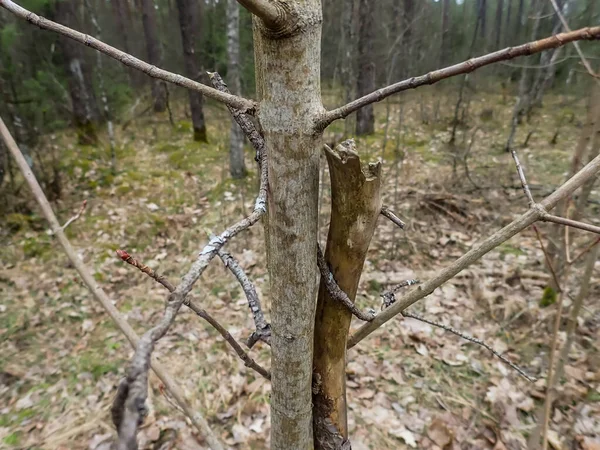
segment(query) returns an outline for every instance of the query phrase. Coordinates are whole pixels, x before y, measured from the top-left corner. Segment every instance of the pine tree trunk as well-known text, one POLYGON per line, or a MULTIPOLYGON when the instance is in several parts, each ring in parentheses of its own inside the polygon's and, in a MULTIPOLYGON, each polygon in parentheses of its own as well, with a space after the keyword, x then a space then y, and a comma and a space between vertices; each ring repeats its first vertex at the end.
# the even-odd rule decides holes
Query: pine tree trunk
MULTIPOLYGON (((196 13, 197 9, 191 0, 176 0, 181 33, 185 71, 186 75, 192 79, 197 79, 199 75, 198 64, 198 56, 195 52, 196 31, 198 28, 198 22, 196 13)), ((203 110, 203 96, 197 91, 188 90, 189 101, 192 119, 194 141, 207 142, 207 135, 204 115, 203 110)))
MULTIPOLYGON (((148 58, 148 62, 153 65, 161 67, 162 63, 162 59, 160 46, 157 35, 156 16, 153 0, 141 0, 142 14, 142 22, 144 31, 146 47, 148 58)), ((167 107, 167 91, 166 82, 153 78, 152 81, 152 96, 154 104, 154 112, 164 112, 167 107)))
MULTIPOLYGON (((227 39, 228 61, 227 79, 230 91, 235 94, 241 94, 240 65, 240 56, 239 5, 236 0, 227 0, 226 18, 227 24, 227 39)), ((241 129, 232 117, 230 131, 230 147, 229 151, 230 159, 230 173, 233 178, 243 178, 247 172, 244 159, 244 135, 241 129)))
POLYGON ((270 279, 272 342, 271 450, 304 450, 313 448, 311 382, 317 272, 316 259, 319 165, 319 155, 322 148, 322 134, 314 131, 314 122, 323 111, 320 94, 320 57, 322 13, 320 0, 292 1, 288 13, 294 18, 276 29, 267 29, 261 20, 254 19, 255 66, 259 104, 258 116, 264 135, 268 153, 269 187, 268 217, 266 231, 267 260, 270 279))
MULTIPOLYGON (((78 139, 80 144, 92 145, 97 143, 97 132, 96 128, 100 118, 100 114, 93 88, 92 74, 83 57, 81 45, 67 37, 59 37, 58 41, 63 57, 69 92, 72 104, 73 122, 78 134, 78 139)), ((71 0, 56 2, 56 17, 59 22, 75 29, 81 29, 76 13, 75 6, 71 0)))
MULTIPOLYGON (((375 64, 373 59, 374 55, 374 14, 375 2, 368 0, 359 0, 359 14, 358 53, 357 57, 358 63, 357 92, 358 97, 365 95, 375 90, 375 64)), ((371 104, 357 111, 356 134, 360 135, 370 134, 374 132, 374 113, 373 106, 371 104)))

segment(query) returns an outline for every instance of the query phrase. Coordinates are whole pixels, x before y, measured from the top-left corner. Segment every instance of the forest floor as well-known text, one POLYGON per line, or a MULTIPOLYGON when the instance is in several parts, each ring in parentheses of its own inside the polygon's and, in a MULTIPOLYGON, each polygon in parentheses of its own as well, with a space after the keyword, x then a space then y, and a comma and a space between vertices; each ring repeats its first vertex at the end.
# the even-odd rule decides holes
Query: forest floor
MULTIPOLYGON (((348 353, 349 426, 353 449, 521 449, 535 426, 536 409, 542 406, 554 307, 539 306, 548 279, 539 242, 531 228, 503 244, 410 309, 486 341, 540 380, 532 384, 477 345, 413 319, 395 318, 348 353)), ((141 334, 162 315, 165 290, 114 255, 121 248, 176 282, 207 241, 207 232, 219 231, 251 211, 257 184, 252 151, 246 153, 251 175, 240 182, 228 178, 227 140, 229 120, 224 108, 208 104, 209 144, 194 143, 182 103, 175 111, 175 128, 162 116, 143 116, 124 130, 118 126, 117 174, 112 175, 107 147, 78 147, 70 130, 46 137, 43 149, 59 151, 64 195, 54 206, 63 223, 87 200, 86 213, 67 228, 67 235, 130 324, 141 334)), ((89 293, 48 230, 35 205, 31 215, 9 214, 0 221, 0 448, 106 450, 114 432, 109 415, 110 403, 133 350, 89 293)), ((478 241, 512 220, 528 208, 511 157, 504 150, 514 99, 492 94, 480 95, 470 103, 467 124, 459 127, 455 147, 448 146, 455 96, 443 96, 432 89, 402 96, 403 103, 377 105, 377 133, 356 141, 363 160, 382 158, 385 177, 384 202, 409 224, 403 232, 381 217, 360 284, 357 302, 361 308, 381 309, 380 293, 388 286, 410 278, 425 280, 468 250, 478 241), (453 154, 461 155, 470 148, 467 171, 460 157, 453 175, 453 154)), ((221 438, 231 447, 259 449, 268 447, 270 384, 244 365, 214 329, 184 309, 156 349, 156 355, 180 383, 195 408, 202 411, 221 438)), ((551 446, 556 449, 600 449, 600 290, 596 274, 550 422, 551 446)), ((540 200, 563 181, 585 117, 585 100, 552 96, 530 122, 520 127, 515 141, 535 197, 540 200), (521 145, 532 130, 527 147, 521 145)), ((193 291, 196 298, 241 341, 249 335, 254 327, 242 290, 220 261, 214 260, 193 291)), ((141 449, 202 449, 207 447, 163 393, 159 380, 151 376, 151 412, 140 433, 141 449)), ((259 224, 228 245, 255 284, 268 316, 270 308, 262 228, 259 224)), ((323 157, 321 241, 326 237, 329 195, 326 163, 323 157)), ((260 343, 250 353, 260 364, 269 367, 269 349, 260 343)), ((565 288, 569 294, 577 294, 581 265, 577 263, 565 288)), ((587 219, 598 225, 599 190, 593 192, 587 219)), ((572 245, 583 248, 594 237, 574 231, 572 245)), ((343 121, 326 134, 328 139, 342 139, 343 121)), ((549 236, 550 225, 540 224, 542 235, 549 236)))

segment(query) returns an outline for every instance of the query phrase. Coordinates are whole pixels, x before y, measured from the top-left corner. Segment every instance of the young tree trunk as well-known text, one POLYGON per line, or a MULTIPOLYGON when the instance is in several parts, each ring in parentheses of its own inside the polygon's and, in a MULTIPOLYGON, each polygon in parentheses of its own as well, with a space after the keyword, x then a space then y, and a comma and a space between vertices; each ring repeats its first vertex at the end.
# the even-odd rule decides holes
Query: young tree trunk
POLYGON ((501 43, 502 21, 503 16, 504 0, 497 0, 496 14, 495 19, 495 49, 499 49, 501 43))
POLYGON ((477 14, 479 15, 480 25, 480 36, 485 40, 486 32, 487 3, 486 0, 478 0, 477 5, 477 14))
MULTIPOLYGON (((339 287, 354 301, 367 252, 381 209, 380 187, 381 183, 381 163, 361 167, 359 156, 355 151, 353 141, 345 141, 334 150, 326 148, 326 155, 330 171, 331 185, 331 218, 325 258, 339 287)), ((346 344, 352 315, 349 310, 330 295, 322 276, 316 312, 314 363, 315 382, 313 387, 315 448, 321 450, 342 449, 348 440, 346 393, 346 344)))
MULTIPOLYGON (((187 76, 192 79, 197 79, 199 75, 198 64, 198 56, 195 52, 196 31, 198 28, 198 22, 196 13, 197 9, 192 0, 176 0, 182 41, 185 71, 187 76)), ((192 119, 194 141, 207 142, 207 135, 204 115, 203 110, 203 99, 202 94, 196 91, 188 90, 189 101, 192 119)))
MULTIPOLYGON (((368 0, 359 0, 358 23, 359 21, 358 42, 358 50, 357 59, 358 63, 357 94, 359 97, 367 94, 375 90, 374 38, 375 30, 374 18, 375 2, 368 0)), ((356 134, 360 135, 370 134, 374 132, 374 113, 373 106, 371 104, 357 111, 356 134)))
MULTIPOLYGON (((110 1, 113 17, 116 24, 116 28, 119 42, 119 47, 128 54, 133 54, 130 43, 128 30, 131 30, 132 26, 127 8, 126 0, 112 0, 110 1)), ((127 68, 130 83, 133 85, 137 85, 141 84, 141 80, 140 75, 144 76, 138 71, 130 67, 127 68)))
MULTIPOLYGON (((342 69, 341 69, 344 86, 345 102, 347 103, 353 100, 357 81, 356 78, 355 61, 356 45, 355 7, 356 1, 352 0, 343 8, 341 17, 342 23, 341 27, 342 31, 341 35, 343 40, 342 45, 343 50, 342 63, 342 69)), ((345 119, 345 132, 348 136, 352 134, 355 129, 355 120, 356 116, 352 114, 345 119)))
MULTIPOLYGON (((157 34, 156 19, 156 15, 153 0, 140 0, 142 11, 142 22, 144 31, 146 47, 148 58, 148 62, 153 65, 158 66, 162 66, 162 56, 157 34)), ((166 83, 155 78, 152 78, 152 94, 155 112, 164 112, 167 107, 167 90, 166 83)))
POLYGON ((441 35, 440 58, 440 67, 445 67, 450 58, 450 0, 443 0, 442 5, 442 31, 441 35))
MULTIPOLYGON (((241 95, 241 89, 239 53, 240 49, 239 20, 239 5, 236 0, 227 0, 227 7, 226 11, 227 17, 227 39, 228 61, 227 79, 230 91, 234 94, 241 95)), ((230 131, 230 173, 233 178, 243 178, 247 172, 244 159, 244 135, 242 130, 232 117, 230 131)))
POLYGON ((272 339, 271 450, 304 450, 313 448, 311 383, 317 273, 316 257, 319 166, 319 154, 322 148, 322 133, 314 131, 314 122, 324 110, 320 95, 320 56, 322 13, 320 0, 305 0, 286 3, 292 8, 287 9, 287 20, 276 23, 269 28, 259 19, 254 18, 254 35, 257 93, 260 104, 258 116, 265 138, 268 155, 269 183, 268 220, 266 228, 267 261, 270 283, 272 339))
MULTIPOLYGON (((58 42, 63 55, 65 70, 67 77, 69 92, 72 104, 73 120, 74 125, 77 130, 79 143, 88 145, 97 143, 97 134, 96 127, 99 121, 100 115, 92 84, 92 74, 81 53, 81 45, 65 37, 59 37, 58 42)), ((75 6, 71 0, 56 2, 56 17, 59 22, 73 28, 80 29, 76 12, 75 6)))

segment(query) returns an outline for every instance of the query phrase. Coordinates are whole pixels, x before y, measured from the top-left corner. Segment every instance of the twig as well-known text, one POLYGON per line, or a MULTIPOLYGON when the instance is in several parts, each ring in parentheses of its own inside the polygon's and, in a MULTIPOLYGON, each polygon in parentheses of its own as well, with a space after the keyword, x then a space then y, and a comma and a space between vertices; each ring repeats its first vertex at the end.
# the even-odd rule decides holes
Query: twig
POLYGON ((450 265, 436 273, 433 277, 401 298, 394 304, 380 313, 371 321, 361 326, 348 340, 348 348, 353 347, 385 323, 400 313, 409 306, 430 294, 437 288, 495 248, 535 222, 542 219, 548 210, 556 206, 559 201, 571 194, 593 176, 600 171, 600 156, 597 156, 582 169, 554 192, 532 208, 503 228, 487 238, 455 261, 450 265))
POLYGON ((600 238, 597 238, 590 244, 572 259, 570 263, 573 264, 577 261, 583 256, 590 251, 599 243, 600 243, 600 238))
POLYGON ((255 343, 259 340, 261 340, 270 346, 271 331, 270 326, 265 319, 255 287, 249 279, 239 264, 232 255, 227 252, 220 250, 218 254, 224 265, 232 272, 239 282, 246 295, 248 301, 248 305, 252 313, 256 329, 252 334, 248 340, 248 347, 252 348, 255 343))
POLYGON ((544 255, 546 263, 551 273, 554 282, 559 292, 562 292, 562 289, 556 273, 555 271, 550 257, 543 242, 542 237, 538 229, 535 224, 532 226, 536 234, 539 243, 544 255))
POLYGON ((520 56, 529 55, 553 48, 556 48, 577 40, 589 40, 600 39, 600 26, 579 29, 572 32, 558 34, 544 39, 528 43, 515 47, 510 47, 479 57, 470 59, 461 63, 402 81, 380 89, 338 108, 325 113, 315 127, 321 130, 325 128, 335 120, 344 118, 353 112, 369 104, 381 101, 391 95, 407 90, 416 88, 425 85, 431 85, 441 80, 461 74, 469 73, 481 67, 501 61, 509 60, 520 56))
POLYGON ((414 285, 419 284, 421 280, 415 279, 410 279, 402 282, 396 285, 389 290, 383 293, 381 296, 383 299, 382 309, 388 308, 390 306, 395 303, 396 300, 395 295, 400 289, 414 285))
POLYGON ((527 374, 526 372, 490 346, 481 340, 461 332, 448 325, 443 324, 432 320, 427 319, 419 315, 403 311, 402 316, 412 318, 442 329, 452 333, 462 338, 485 348, 491 352, 491 353, 516 371, 530 382, 534 382, 538 379, 527 374))
MULTIPOLYGON (((77 213, 65 222, 60 228, 63 232, 70 224, 79 219, 79 218, 84 212, 87 205, 87 200, 84 200, 80 208, 77 213)), ((52 230, 48 230, 48 234, 53 235, 56 233, 52 230)))
MULTIPOLYGON (((75 251, 61 228, 51 207, 38 182, 22 154, 0 117, 0 133, 6 145, 16 161, 24 177, 31 189, 45 217, 69 259, 90 291, 106 311, 134 348, 138 345, 139 338, 133 329, 115 307, 112 301, 98 285, 95 279, 75 251)), ((223 450, 223 446, 217 438, 200 412, 194 410, 187 404, 184 394, 165 369, 157 361, 151 361, 150 365, 172 395, 175 400, 202 435, 206 437, 208 444, 215 450, 223 450)))
POLYGON ((542 217, 541 221, 551 222, 583 230, 598 234, 600 234, 600 227, 565 218, 560 217, 549 214, 546 214, 542 217))
POLYGON ((343 290, 337 284, 329 268, 319 245, 317 243, 317 264, 323 281, 331 297, 338 301, 343 305, 356 317, 361 320, 369 322, 375 318, 374 312, 370 312, 364 313, 354 304, 343 290))
POLYGON ((88 35, 49 20, 33 13, 9 0, 0 0, 0 6, 22 19, 26 20, 40 28, 55 32, 93 48, 125 65, 141 71, 151 77, 163 80, 191 90, 197 91, 208 97, 249 113, 254 113, 256 106, 253 101, 237 96, 222 92, 182 76, 156 67, 88 35))
POLYGON ((511 149, 511 153, 514 160, 521 183, 524 192, 528 201, 530 209, 535 203, 528 185, 526 179, 525 175, 523 170, 516 152, 514 149, 511 149))
POLYGON ((384 205, 381 209, 381 214, 392 222, 399 227, 399 228, 404 229, 406 225, 398 216, 396 216, 394 212, 388 207, 384 205))
MULTIPOLYGON (((573 43, 576 50, 583 64, 587 71, 593 78, 600 79, 600 76, 594 72, 591 66, 582 51, 578 43, 574 41, 573 43)), ((570 32, 571 30, 567 22, 558 5, 555 0, 550 0, 556 14, 564 27, 565 31, 570 32)))
MULTIPOLYGON (((205 310, 197 305, 190 297, 185 299, 184 304, 215 328, 234 350, 244 362, 246 366, 254 370, 266 379, 270 380, 270 373, 256 362, 246 353, 235 339, 222 325, 205 310)), ((159 283, 171 292, 175 291, 175 286, 169 282, 166 278, 134 258, 125 251, 121 250, 117 250, 117 254, 122 260, 135 267, 159 283)))

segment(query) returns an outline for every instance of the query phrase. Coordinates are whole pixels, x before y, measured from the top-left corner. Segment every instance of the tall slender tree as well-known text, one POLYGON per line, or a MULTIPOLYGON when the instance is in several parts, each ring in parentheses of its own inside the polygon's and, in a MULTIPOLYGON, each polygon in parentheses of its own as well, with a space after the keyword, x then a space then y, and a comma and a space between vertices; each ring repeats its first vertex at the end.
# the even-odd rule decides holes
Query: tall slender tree
MULTIPOLYGON (((376 2, 368 0, 359 0, 358 21, 358 40, 357 44, 358 48, 357 57, 358 68, 357 73, 357 95, 361 96, 373 91, 375 87, 374 39, 375 29, 375 8, 376 2)), ((373 107, 371 104, 357 112, 356 131, 356 135, 362 135, 369 134, 374 132, 375 121, 373 107)))
MULTIPOLYGON (((156 16, 155 8, 153 0, 140 0, 142 12, 142 21, 144 32, 147 54, 149 63, 156 66, 162 66, 162 53, 157 33, 156 16)), ((164 112, 167 108, 167 87, 164 81, 152 78, 152 93, 154 112, 164 112)))
MULTIPOLYGON (((185 71, 187 76, 192 79, 198 79, 199 75, 198 62, 198 56, 195 51, 195 43, 197 39, 198 22, 197 17, 197 8, 194 4, 193 0, 176 0, 182 41, 185 71)), ((189 90, 188 94, 192 120, 194 140, 196 141, 207 142, 207 134, 203 108, 203 98, 201 93, 189 90)))

